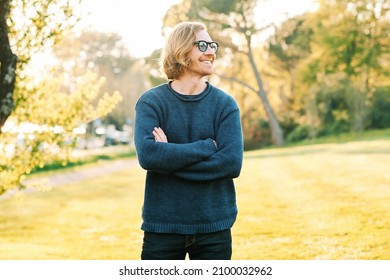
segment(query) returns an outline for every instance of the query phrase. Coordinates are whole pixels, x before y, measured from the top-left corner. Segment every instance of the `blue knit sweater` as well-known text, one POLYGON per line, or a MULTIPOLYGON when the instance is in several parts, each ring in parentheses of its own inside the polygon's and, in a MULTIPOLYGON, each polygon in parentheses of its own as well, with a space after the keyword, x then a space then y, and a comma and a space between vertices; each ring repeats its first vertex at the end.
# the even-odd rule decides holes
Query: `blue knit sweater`
POLYGON ((237 214, 236 197, 233 179, 239 176, 241 170, 243 154, 243 145, 239 109, 233 98, 221 90, 208 83, 206 89, 200 95, 183 95, 175 92, 168 83, 148 90, 139 99, 136 106, 135 135, 135 142, 139 163, 147 172, 146 176, 144 202, 142 214, 143 220, 141 230, 162 233, 192 234, 213 232, 231 228, 235 221, 237 214), (161 127, 167 136, 169 143, 155 142, 152 132, 155 127, 161 127), (217 142, 217 148, 212 140, 217 142))

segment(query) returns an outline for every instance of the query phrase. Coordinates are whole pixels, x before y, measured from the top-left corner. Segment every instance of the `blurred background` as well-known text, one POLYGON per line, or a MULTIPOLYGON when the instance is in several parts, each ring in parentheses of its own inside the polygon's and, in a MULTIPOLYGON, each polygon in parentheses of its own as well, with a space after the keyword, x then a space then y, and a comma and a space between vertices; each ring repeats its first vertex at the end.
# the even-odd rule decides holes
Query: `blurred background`
MULTIPOLYGON (((4 22, 2 29, 2 80, 10 73, 15 80, 11 87, 3 82, 1 98, 2 111, 0 148, 10 161, 1 158, 4 171, 12 172, 5 167, 21 160, 29 167, 21 170, 20 175, 46 164, 54 157, 64 154, 57 151, 69 148, 87 149, 122 144, 132 144, 132 139, 135 103, 144 90, 163 82, 158 70, 158 59, 166 34, 175 23, 185 20, 199 20, 206 24, 213 39, 221 45, 215 65, 216 74, 209 78, 211 82, 222 87, 236 99, 241 109, 246 150, 272 145, 279 146, 289 143, 348 132, 359 133, 363 131, 388 128, 390 124, 389 79, 389 4, 386 0, 320 1, 309 0, 291 1, 236 1, 200 0, 142 1, 136 4, 117 0, 109 2, 105 1, 78 0, 2 1, 2 5, 9 8, 9 13, 2 12, 1 17, 4 22), (8 73, 7 67, 13 52, 18 58, 18 65, 8 73), (7 99, 13 95, 13 102, 7 99)), ((11 183, 18 183, 16 174, 11 183)))
POLYGON ((171 0, 167 1, 73 0, 0 0, 0 195, 10 190, 24 188, 26 176, 50 169, 60 169, 86 159, 85 155, 98 154, 105 148, 109 155, 116 146, 124 156, 134 155, 133 139, 134 109, 137 99, 147 89, 167 81, 160 77, 158 62, 164 39, 175 24, 181 21, 196 20, 205 23, 212 38, 220 44, 213 76, 209 77, 211 83, 222 88, 234 97, 240 108, 246 151, 319 143, 323 140, 336 142, 341 139, 374 138, 388 138, 390 133, 390 36, 390 2, 385 0, 239 0, 171 0))

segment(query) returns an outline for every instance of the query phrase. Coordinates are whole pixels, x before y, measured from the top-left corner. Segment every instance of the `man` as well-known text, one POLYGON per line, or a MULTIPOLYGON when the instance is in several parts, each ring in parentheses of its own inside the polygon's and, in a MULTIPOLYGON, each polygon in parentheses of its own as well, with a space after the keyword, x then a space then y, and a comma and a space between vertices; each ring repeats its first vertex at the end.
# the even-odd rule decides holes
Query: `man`
POLYGON ((239 108, 233 98, 203 79, 213 73, 213 65, 219 44, 212 41, 204 25, 197 22, 182 22, 175 27, 168 38, 162 54, 162 68, 168 79, 167 83, 148 90, 141 96, 136 105, 135 142, 139 162, 142 167, 147 170, 141 228, 144 232, 141 259, 185 259, 186 255, 191 259, 231 259, 232 251, 232 239, 230 230, 236 220, 237 212, 235 190, 233 179, 239 176, 242 167, 243 147, 239 108))

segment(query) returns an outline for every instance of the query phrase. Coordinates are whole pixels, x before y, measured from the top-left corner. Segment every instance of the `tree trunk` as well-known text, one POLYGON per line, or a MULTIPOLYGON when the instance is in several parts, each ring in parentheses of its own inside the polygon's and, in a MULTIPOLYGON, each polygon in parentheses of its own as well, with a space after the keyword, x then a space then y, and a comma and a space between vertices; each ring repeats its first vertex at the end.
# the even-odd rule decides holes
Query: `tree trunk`
POLYGON ((1 129, 14 108, 14 103, 13 94, 15 86, 16 68, 17 60, 17 56, 13 54, 9 43, 8 32, 7 19, 9 12, 9 0, 0 0, 0 135, 2 131, 1 129))
POLYGON ((282 146, 284 143, 283 132, 278 121, 274 112, 268 100, 263 84, 261 76, 258 70, 255 62, 253 56, 250 44, 251 42, 250 38, 247 38, 248 50, 248 56, 250 63, 255 75, 256 80, 258 84, 259 89, 257 93, 261 100, 267 116, 269 125, 271 131, 272 143, 277 146, 282 146))

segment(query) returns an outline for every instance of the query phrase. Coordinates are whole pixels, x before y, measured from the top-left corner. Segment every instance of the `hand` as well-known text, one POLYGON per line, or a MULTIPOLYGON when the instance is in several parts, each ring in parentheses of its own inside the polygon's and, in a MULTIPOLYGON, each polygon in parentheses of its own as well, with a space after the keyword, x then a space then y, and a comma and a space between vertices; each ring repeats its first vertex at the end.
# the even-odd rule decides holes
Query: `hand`
POLYGON ((155 127, 153 131, 152 132, 154 136, 156 142, 163 142, 168 143, 168 140, 163 130, 159 127, 155 127))

